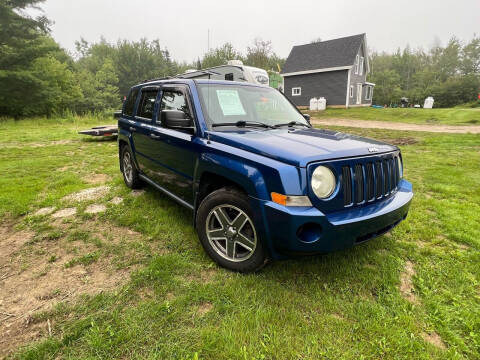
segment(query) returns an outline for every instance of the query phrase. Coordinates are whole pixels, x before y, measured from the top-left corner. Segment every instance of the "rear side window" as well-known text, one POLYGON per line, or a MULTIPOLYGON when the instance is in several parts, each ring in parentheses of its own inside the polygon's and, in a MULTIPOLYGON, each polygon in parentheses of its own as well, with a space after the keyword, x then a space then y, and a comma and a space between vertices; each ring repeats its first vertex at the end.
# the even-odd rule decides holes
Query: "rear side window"
POLYGON ((139 116, 143 118, 151 120, 153 117, 153 113, 158 90, 147 90, 142 92, 141 98, 139 106, 139 111, 137 111, 137 116, 139 116))
POLYGON ((139 88, 135 88, 137 89, 132 89, 125 102, 123 114, 129 116, 133 116, 134 112, 135 105, 139 90, 139 88))

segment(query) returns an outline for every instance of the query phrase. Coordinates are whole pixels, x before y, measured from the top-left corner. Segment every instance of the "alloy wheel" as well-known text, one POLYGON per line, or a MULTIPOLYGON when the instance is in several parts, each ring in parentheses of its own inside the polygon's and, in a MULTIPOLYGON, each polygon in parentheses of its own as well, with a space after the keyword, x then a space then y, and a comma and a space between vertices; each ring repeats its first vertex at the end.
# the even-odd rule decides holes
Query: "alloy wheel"
POLYGON ((209 213, 206 220, 206 229, 208 241, 217 254, 230 261, 235 262, 239 262, 244 261, 251 257, 255 251, 257 243, 257 236, 253 222, 247 214, 242 210, 232 205, 224 204, 215 207, 209 213))

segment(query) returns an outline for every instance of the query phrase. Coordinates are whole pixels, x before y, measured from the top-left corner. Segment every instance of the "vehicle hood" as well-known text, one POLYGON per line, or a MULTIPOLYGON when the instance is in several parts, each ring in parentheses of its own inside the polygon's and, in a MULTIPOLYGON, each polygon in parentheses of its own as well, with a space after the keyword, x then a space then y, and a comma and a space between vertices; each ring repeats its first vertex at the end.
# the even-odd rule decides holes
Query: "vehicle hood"
POLYGON ((371 155, 393 151, 399 148, 380 141, 335 131, 310 128, 311 129, 254 129, 248 128, 210 132, 210 140, 261 155, 299 167, 304 167, 310 162, 342 158, 371 155))

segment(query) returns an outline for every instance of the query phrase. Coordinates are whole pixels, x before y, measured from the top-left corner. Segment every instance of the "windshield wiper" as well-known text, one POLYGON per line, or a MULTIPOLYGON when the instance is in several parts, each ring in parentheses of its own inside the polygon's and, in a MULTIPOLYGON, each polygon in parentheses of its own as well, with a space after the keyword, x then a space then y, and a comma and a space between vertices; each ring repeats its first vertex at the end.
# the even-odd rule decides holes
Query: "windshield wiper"
POLYGON ((295 125, 299 125, 308 127, 310 128, 311 126, 304 123, 303 123, 296 121, 291 121, 291 122, 279 124, 274 125, 273 127, 276 128, 284 126, 288 126, 291 127, 295 125))
POLYGON ((272 129, 276 127, 261 122, 253 121, 247 121, 241 120, 234 123, 216 123, 212 124, 212 127, 231 126, 241 127, 254 126, 268 128, 272 129))

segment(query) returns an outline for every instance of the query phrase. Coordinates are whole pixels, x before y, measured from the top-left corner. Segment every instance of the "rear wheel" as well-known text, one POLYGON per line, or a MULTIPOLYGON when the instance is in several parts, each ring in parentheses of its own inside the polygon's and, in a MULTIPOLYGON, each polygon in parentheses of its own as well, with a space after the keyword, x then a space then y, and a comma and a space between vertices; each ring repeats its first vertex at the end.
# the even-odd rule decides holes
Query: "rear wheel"
POLYGON ((135 189, 141 187, 142 183, 135 165, 132 154, 128 146, 124 145, 122 149, 121 156, 122 171, 125 184, 130 188, 135 189))
POLYGON ((224 188, 209 194, 202 202, 197 213, 197 229, 202 245, 211 258, 220 265, 231 270, 242 272, 252 272, 260 269, 267 263, 267 255, 255 227, 249 202, 247 197, 236 189, 224 188))

